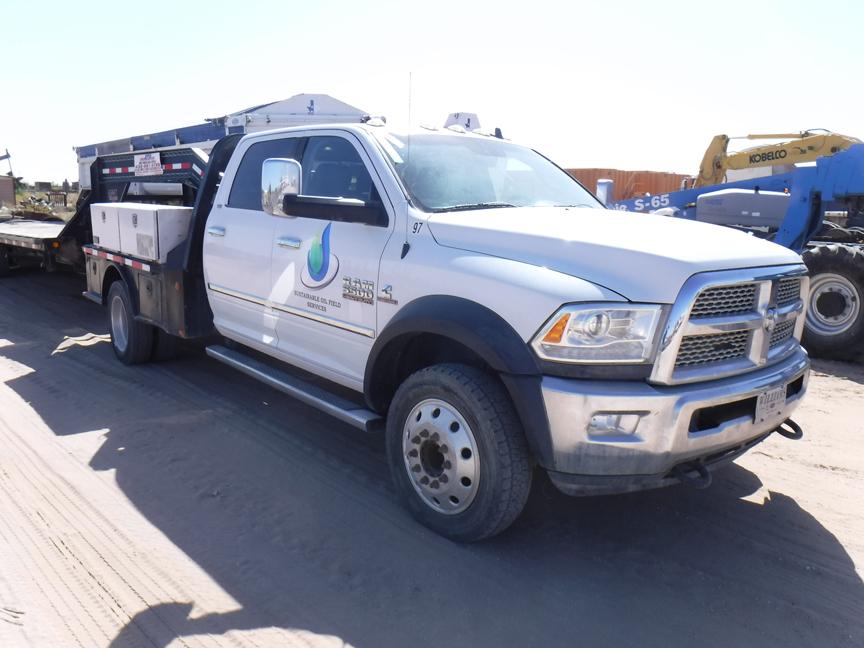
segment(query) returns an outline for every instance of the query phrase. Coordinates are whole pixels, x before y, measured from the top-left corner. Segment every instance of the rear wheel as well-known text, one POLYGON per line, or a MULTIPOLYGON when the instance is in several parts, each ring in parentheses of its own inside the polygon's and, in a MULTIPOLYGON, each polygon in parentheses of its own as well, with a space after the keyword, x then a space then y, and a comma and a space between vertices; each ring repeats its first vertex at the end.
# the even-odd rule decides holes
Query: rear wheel
POLYGON ((161 329, 154 327, 154 336, 151 360, 155 362, 163 362, 171 360, 177 355, 179 348, 179 338, 173 335, 167 333, 161 329))
POLYGON ((130 295, 124 282, 116 281, 110 286, 107 302, 108 325, 113 349, 118 359, 125 364, 129 365, 145 362, 150 359, 153 347, 153 327, 147 324, 135 320, 130 295))
POLYGON ((856 248, 840 245, 826 245, 807 250, 803 256, 810 272, 810 292, 803 343, 814 356, 849 361, 864 357, 864 307, 861 302, 864 297, 864 253, 856 248))
POLYGON ((473 367, 455 364, 442 364, 421 370, 411 375, 397 390, 387 418, 386 445, 391 472, 398 491, 415 518, 438 533, 456 541, 471 542, 491 537, 507 528, 523 510, 530 490, 532 473, 530 457, 519 420, 505 390, 495 378, 473 367))

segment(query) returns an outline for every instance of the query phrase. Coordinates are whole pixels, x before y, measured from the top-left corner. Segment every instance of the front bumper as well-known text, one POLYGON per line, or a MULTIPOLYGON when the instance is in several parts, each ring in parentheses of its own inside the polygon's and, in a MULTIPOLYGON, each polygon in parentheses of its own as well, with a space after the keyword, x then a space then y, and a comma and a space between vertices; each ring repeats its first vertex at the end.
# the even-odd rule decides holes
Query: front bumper
POLYGON ((770 367, 733 377, 704 383, 673 386, 657 386, 646 383, 574 380, 546 376, 541 386, 552 441, 553 465, 546 467, 554 484, 565 493, 574 495, 624 492, 661 486, 679 481, 683 466, 700 464, 711 466, 733 459, 763 439, 789 417, 806 391, 809 374, 809 361, 805 351, 799 348, 788 358, 770 367), (632 434, 598 434, 588 430, 593 416, 612 413, 639 415, 638 425, 632 434), (757 423, 755 419, 756 399, 760 393, 786 386, 786 401, 770 418, 757 423))

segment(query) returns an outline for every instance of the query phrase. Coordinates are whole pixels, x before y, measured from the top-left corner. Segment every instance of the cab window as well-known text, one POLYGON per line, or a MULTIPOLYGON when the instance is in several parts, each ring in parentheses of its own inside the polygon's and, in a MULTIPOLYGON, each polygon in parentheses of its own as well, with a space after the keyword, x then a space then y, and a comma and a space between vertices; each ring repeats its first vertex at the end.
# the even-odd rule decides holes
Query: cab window
POLYGON ((234 178, 227 205, 234 208, 256 210, 262 210, 261 195, 261 180, 262 166, 265 159, 272 158, 283 158, 298 159, 301 147, 301 138, 283 138, 263 141, 253 144, 244 154, 234 178))
POLYGON ((366 167, 356 150, 348 140, 333 136, 309 137, 301 163, 303 168, 302 195, 335 198, 347 198, 360 200, 366 202, 378 201, 378 196, 366 167))

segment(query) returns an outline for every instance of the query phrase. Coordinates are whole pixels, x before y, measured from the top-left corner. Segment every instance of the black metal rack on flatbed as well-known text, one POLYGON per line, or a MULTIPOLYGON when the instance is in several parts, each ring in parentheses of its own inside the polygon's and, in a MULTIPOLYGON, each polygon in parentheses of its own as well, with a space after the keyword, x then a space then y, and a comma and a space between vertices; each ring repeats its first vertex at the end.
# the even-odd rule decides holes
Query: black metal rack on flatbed
MULTIPOLYGON (((91 189, 83 191, 78 199, 74 216, 67 222, 56 220, 44 221, 16 218, 0 223, 0 270, 21 265, 41 264, 46 270, 54 270, 59 264, 83 273, 85 258, 83 246, 92 243, 92 230, 90 220, 90 204, 102 202, 117 202, 126 200, 133 183, 162 183, 182 186, 182 192, 172 198, 190 207, 195 200, 209 161, 203 153, 191 148, 158 150, 160 172, 147 175, 136 171, 135 157, 142 152, 108 155, 97 158, 91 166, 91 189)), ((139 201, 164 202, 164 197, 157 194, 141 197, 139 201)))
POLYGON ((206 161, 194 149, 179 149, 162 153, 163 175, 150 177, 134 176, 134 169, 127 166, 134 154, 99 157, 91 170, 94 190, 79 208, 76 217, 85 212, 88 239, 80 249, 86 260, 87 290, 84 297, 104 305, 110 284, 119 279, 125 283, 134 306, 136 320, 150 324, 173 336, 187 338, 206 336, 214 332, 212 314, 207 301, 201 257, 205 224, 223 173, 241 135, 228 135, 217 143, 206 161), (183 184, 183 205, 193 207, 188 233, 184 241, 168 253, 165 263, 138 258, 94 245, 89 227, 89 205, 98 202, 124 201, 130 182, 170 182, 183 184), (108 195, 112 190, 120 193, 108 195))

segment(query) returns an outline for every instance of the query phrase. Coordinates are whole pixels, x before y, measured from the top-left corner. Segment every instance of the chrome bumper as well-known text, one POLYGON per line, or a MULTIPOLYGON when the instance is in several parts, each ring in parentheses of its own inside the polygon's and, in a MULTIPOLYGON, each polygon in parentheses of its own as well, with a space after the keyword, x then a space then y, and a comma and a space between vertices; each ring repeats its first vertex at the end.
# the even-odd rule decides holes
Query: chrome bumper
POLYGON ((709 382, 676 386, 659 386, 646 383, 572 380, 546 376, 542 381, 542 391, 553 447, 553 466, 546 466, 554 483, 567 494, 610 493, 651 488, 680 481, 669 473, 686 462, 712 463, 737 456, 765 437, 790 416, 806 391, 810 364, 806 352, 800 348, 793 355, 776 365, 746 374, 709 382), (588 429, 593 417, 612 413, 639 415, 638 425, 631 434, 597 433, 588 429), (786 401, 773 416, 759 423, 755 421, 756 399, 760 393, 786 386, 786 401))

